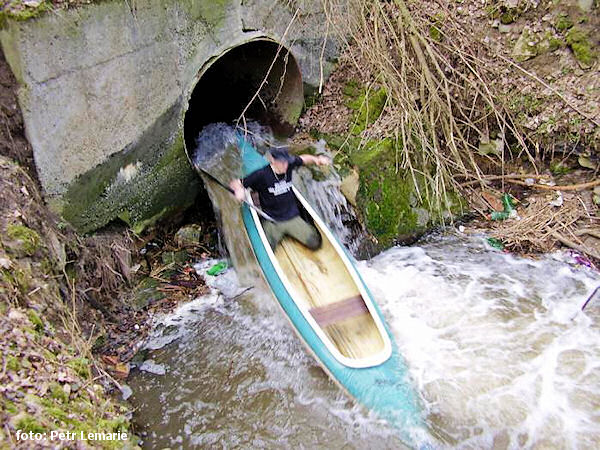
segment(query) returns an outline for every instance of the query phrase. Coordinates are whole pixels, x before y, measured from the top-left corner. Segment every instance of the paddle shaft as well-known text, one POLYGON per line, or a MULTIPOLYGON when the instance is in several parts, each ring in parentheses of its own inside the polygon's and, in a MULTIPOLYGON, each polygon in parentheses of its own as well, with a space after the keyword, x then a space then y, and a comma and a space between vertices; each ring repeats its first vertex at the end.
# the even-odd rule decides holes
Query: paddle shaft
MULTIPOLYGON (((210 179, 223 188, 235 196, 235 192, 228 186, 223 183, 207 171, 203 169, 198 167, 198 169, 210 179)), ((273 222, 277 222, 273 218, 263 211, 252 204, 245 200, 241 200, 248 206, 256 211, 259 215, 267 220, 273 222)))

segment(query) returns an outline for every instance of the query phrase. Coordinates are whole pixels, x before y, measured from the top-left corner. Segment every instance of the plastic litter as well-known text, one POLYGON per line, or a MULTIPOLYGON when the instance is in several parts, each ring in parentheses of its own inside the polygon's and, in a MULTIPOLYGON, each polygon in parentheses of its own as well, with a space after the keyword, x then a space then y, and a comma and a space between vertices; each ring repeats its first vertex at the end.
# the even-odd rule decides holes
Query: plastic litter
POLYGON ((223 273, 227 270, 228 266, 227 262, 223 261, 216 264, 215 264, 207 270, 206 274, 213 276, 217 276, 223 273))
POLYGON ((492 247, 499 250, 504 250, 504 243, 500 240, 496 238, 491 237, 487 239, 488 244, 492 247))
POLYGON ((502 197, 502 202, 504 210, 500 212, 494 210, 491 214, 491 219, 496 221, 501 220, 505 220, 511 218, 517 217, 517 215, 512 198, 509 194, 505 193, 502 197))

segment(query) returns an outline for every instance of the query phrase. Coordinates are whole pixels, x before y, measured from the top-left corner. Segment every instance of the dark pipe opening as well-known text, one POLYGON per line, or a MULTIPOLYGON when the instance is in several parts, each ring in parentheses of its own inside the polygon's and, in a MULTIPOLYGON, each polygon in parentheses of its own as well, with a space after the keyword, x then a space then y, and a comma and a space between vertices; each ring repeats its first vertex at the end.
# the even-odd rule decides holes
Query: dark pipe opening
POLYGON ((286 48, 280 48, 277 43, 265 40, 257 40, 239 46, 227 52, 212 64, 201 77, 192 93, 184 120, 184 135, 186 147, 189 152, 195 150, 195 140, 202 128, 209 123, 220 122, 231 123, 238 119, 250 101, 252 102, 244 114, 246 120, 254 119, 270 126, 277 135, 290 136, 303 107, 303 90, 301 73, 295 59, 286 48), (252 100, 259 88, 258 95, 252 100), (266 77, 266 83, 261 84, 266 77))

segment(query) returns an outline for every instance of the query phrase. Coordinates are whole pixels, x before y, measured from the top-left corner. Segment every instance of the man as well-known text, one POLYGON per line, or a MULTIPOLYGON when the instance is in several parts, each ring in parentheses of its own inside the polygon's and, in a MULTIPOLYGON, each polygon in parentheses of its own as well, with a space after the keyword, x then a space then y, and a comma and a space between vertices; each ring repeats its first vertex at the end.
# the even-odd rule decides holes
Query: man
POLYGON ((321 244, 321 236, 315 227, 301 218, 295 196, 291 190, 292 186, 291 180, 293 170, 305 164, 327 165, 331 163, 328 157, 304 154, 299 156, 292 156, 284 149, 272 149, 267 152, 268 166, 251 173, 242 180, 238 179, 230 181, 230 185, 237 200, 242 201, 245 197, 245 188, 250 188, 258 193, 262 209, 276 221, 263 221, 263 228, 273 251, 286 234, 294 238, 312 250, 318 249, 321 244))

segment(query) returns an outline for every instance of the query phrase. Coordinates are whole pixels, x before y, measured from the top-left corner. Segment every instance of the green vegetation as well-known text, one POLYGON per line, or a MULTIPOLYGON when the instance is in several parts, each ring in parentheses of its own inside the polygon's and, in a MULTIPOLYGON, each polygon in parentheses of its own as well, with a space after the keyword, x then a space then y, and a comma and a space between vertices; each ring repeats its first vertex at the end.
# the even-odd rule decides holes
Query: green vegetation
POLYGON ((501 23, 506 25, 510 24, 514 22, 518 16, 518 14, 516 10, 512 9, 508 9, 500 15, 500 21, 501 23))
POLYGON ((356 81, 349 81, 344 88, 343 92, 348 99, 346 105, 354 110, 351 131, 353 135, 358 135, 378 119, 382 112, 387 100, 387 95, 384 88, 380 88, 368 89, 362 86, 356 81))
POLYGON ((32 432, 33 433, 43 433, 47 431, 47 429, 39 423, 36 419, 29 415, 25 414, 17 420, 15 428, 20 430, 26 433, 32 432))
POLYGON ((31 309, 30 308, 27 312, 28 317, 30 321, 34 326, 35 331, 40 332, 44 330, 44 324, 42 320, 35 310, 31 309))
POLYGON ((7 227, 7 235, 10 239, 18 241, 20 244, 20 249, 28 256, 32 256, 39 249, 41 240, 39 234, 35 231, 23 225, 18 225, 12 224, 7 227))
POLYGON ((86 358, 81 357, 77 358, 73 358, 66 364, 70 367, 81 377, 85 379, 89 379, 91 375, 90 368, 90 361, 86 358))
MULTIPOLYGON (((381 140, 369 140, 361 143, 361 138, 354 136, 317 135, 326 140, 330 148, 336 152, 334 163, 341 174, 348 173, 351 167, 359 172, 359 187, 357 195, 357 205, 367 228, 376 238, 382 248, 391 246, 398 240, 412 237, 422 232, 434 222, 434 217, 441 217, 441 211, 436 211, 427 197, 425 178, 421 175, 416 178, 418 192, 413 178, 408 170, 397 167, 397 157, 402 151, 401 143, 389 138, 381 140)), ((449 194, 446 207, 454 213, 460 213, 465 205, 456 194, 449 194)))
POLYGON ((561 161, 552 161, 550 165, 550 170, 553 175, 558 176, 563 175, 571 171, 572 169, 570 168, 561 161))
POLYGON ((573 27, 574 25, 573 21, 570 19, 568 15, 564 14, 560 14, 557 19, 554 25, 554 26, 559 32, 563 32, 573 27))
POLYGON ((518 89, 517 91, 513 91, 509 97, 508 106, 509 110, 514 113, 519 123, 523 123, 527 121, 529 117, 531 117, 539 113, 543 103, 535 94, 522 94, 518 89))
MULTIPOLYGON (((358 209, 368 230, 373 234, 382 248, 388 247, 399 240, 409 239, 414 237, 436 222, 444 215, 429 197, 432 193, 427 186, 426 177, 432 174, 418 174, 401 167, 404 156, 402 141, 390 138, 378 139, 367 139, 361 134, 367 126, 375 122, 381 114, 387 101, 387 94, 383 88, 367 90, 356 81, 350 81, 343 87, 343 92, 346 97, 346 105, 354 110, 349 127, 351 132, 347 135, 320 134, 316 129, 310 135, 316 139, 325 138, 329 146, 336 154, 334 163, 340 175, 344 176, 352 171, 359 173, 359 183, 356 201, 358 209)), ((446 193, 443 208, 459 214, 465 205, 455 193, 446 193)))
POLYGON ((50 390, 50 394, 52 399, 56 400, 61 403, 67 403, 69 399, 69 397, 64 390, 61 385, 55 382, 52 382, 49 389, 50 390))
POLYGON ((140 283, 135 287, 133 302, 134 306, 138 311, 153 303, 164 298, 165 298, 165 293, 158 290, 160 282, 154 278, 148 277, 140 281, 140 283))
POLYGON ((567 43, 571 48, 577 60, 582 68, 590 68, 593 64, 596 58, 596 56, 592 49, 587 32, 577 26, 574 27, 567 33, 566 38, 567 43))
POLYGON ((412 208, 411 201, 416 198, 415 189, 409 174, 402 170, 396 172, 395 166, 396 143, 389 139, 379 141, 371 140, 361 146, 359 138, 353 138, 345 142, 344 148, 344 139, 334 136, 324 136, 330 147, 335 150, 343 149, 337 156, 335 162, 348 167, 354 167, 358 170, 360 183, 357 195, 357 205, 363 216, 367 228, 377 239, 380 245, 387 247, 394 244, 395 240, 401 235, 405 235, 420 231, 417 222, 417 215, 412 208))
POLYGON ((0 26, 2 26, 7 19, 11 19, 19 21, 26 21, 38 17, 47 11, 51 10, 53 7, 52 2, 48 0, 41 0, 38 2, 25 2, 21 0, 10 0, 4 4, 0 13, 0 26))
POLYGON ((20 368, 20 364, 18 358, 14 356, 11 355, 7 357, 7 369, 17 373, 20 368))
POLYGON ((15 298, 13 294, 18 293, 23 295, 28 293, 33 282, 31 271, 28 265, 13 266, 10 270, 4 269, 0 269, 0 280, 10 288, 12 292, 6 294, 10 297, 15 298))

